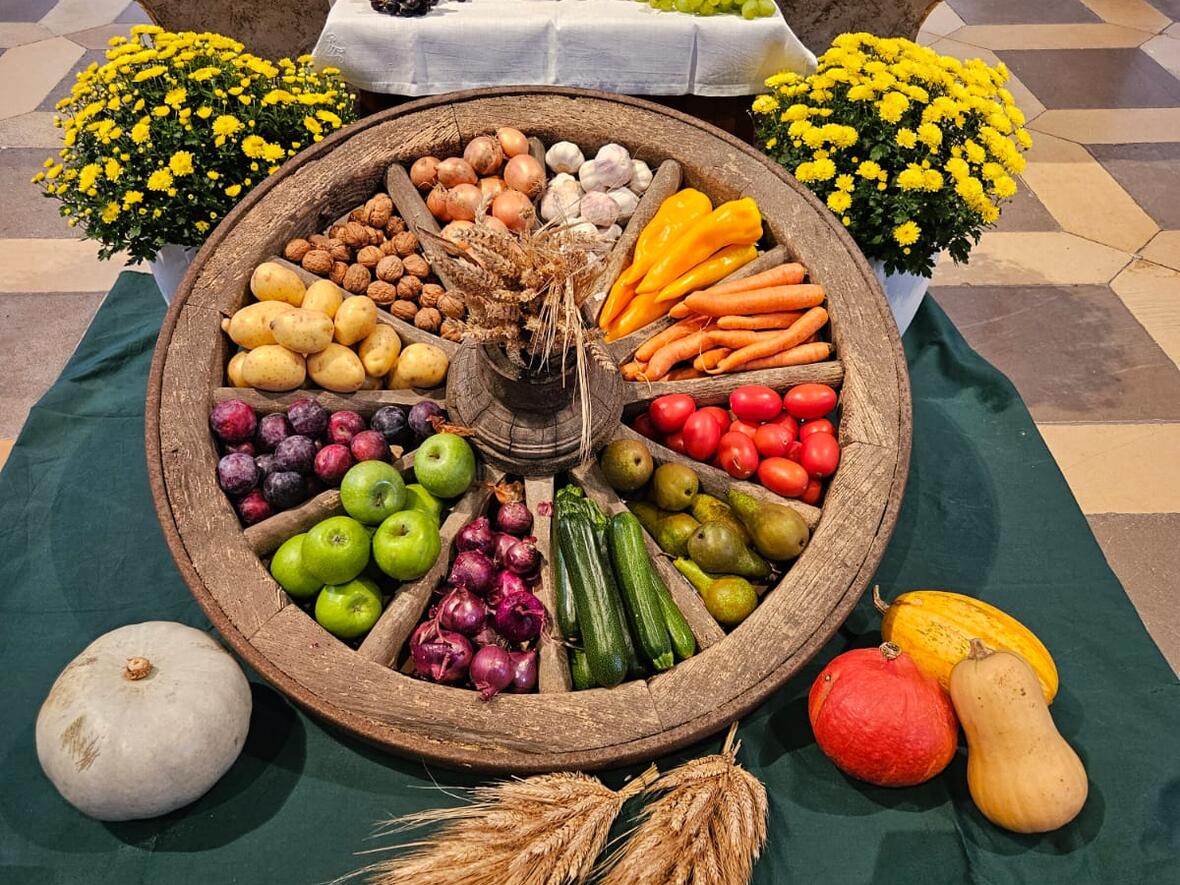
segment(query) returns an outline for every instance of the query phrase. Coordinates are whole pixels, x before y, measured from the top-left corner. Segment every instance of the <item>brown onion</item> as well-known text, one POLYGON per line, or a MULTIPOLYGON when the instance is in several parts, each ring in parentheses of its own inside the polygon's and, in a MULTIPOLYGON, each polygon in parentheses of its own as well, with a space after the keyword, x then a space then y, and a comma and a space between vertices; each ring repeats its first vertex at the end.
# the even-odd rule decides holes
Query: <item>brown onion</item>
POLYGON ((483 199, 482 192, 478 186, 464 183, 455 186, 448 191, 446 201, 446 206, 449 217, 453 220, 473 220, 478 213, 483 199))
POLYGON ((440 185, 436 185, 427 196, 425 201, 428 209, 435 218, 440 221, 445 222, 450 221, 450 216, 447 206, 448 190, 440 185))
POLYGON ((517 190, 504 190, 492 203, 492 215, 512 230, 518 232, 524 231, 530 226, 533 219, 532 206, 531 202, 525 194, 517 190))
POLYGON ((464 250, 468 248, 467 244, 461 241, 456 235, 457 231, 473 228, 475 224, 471 221, 463 220, 456 220, 449 223, 440 231, 440 235, 444 238, 454 243, 464 250))
POLYGON ((543 167, 535 158, 528 154, 521 154, 511 158, 505 167, 503 176, 506 184, 509 188, 523 193, 530 198, 536 197, 542 190, 545 179, 543 167))
POLYGON ((479 186, 485 198, 489 199, 493 199, 501 193, 506 187, 503 179, 497 176, 480 178, 479 186))
POLYGON ((490 215, 484 218, 483 223, 486 228, 497 233, 506 234, 511 231, 504 222, 494 216, 490 215))
POLYGON ((424 192, 433 188, 438 181, 438 167, 440 163, 438 158, 431 156, 427 156, 417 159, 411 166, 409 174, 412 182, 420 191, 424 192))
POLYGON ((503 162, 503 154, 499 141, 491 136, 479 136, 468 143, 463 153, 463 159, 469 163, 477 174, 481 176, 493 174, 498 171, 503 162))
POLYGON ((502 127, 497 130, 496 135, 504 155, 510 158, 519 155, 528 153, 529 149, 528 139, 520 130, 510 127, 502 127))
POLYGON ((441 161, 438 167, 438 180, 445 187, 450 188, 463 183, 476 184, 478 180, 474 170, 467 161, 457 157, 453 157, 441 161))

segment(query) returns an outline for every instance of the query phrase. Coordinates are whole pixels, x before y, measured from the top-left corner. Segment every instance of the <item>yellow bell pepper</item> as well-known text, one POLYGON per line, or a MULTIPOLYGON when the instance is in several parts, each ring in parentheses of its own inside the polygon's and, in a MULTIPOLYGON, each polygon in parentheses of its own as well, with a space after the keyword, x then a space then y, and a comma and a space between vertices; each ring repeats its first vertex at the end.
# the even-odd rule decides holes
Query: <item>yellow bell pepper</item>
POLYGON ((657 292, 722 248, 736 244, 747 245, 755 243, 762 237, 761 214, 755 201, 749 197, 725 203, 697 221, 672 243, 645 276, 637 288, 637 293, 657 292))
POLYGON ((673 305, 669 303, 657 303, 656 292, 635 296, 623 311, 608 328, 605 339, 608 343, 630 334, 664 316, 673 305))
POLYGON ((685 188, 666 198, 637 239, 630 266, 621 274, 613 286, 599 314, 598 321, 600 327, 606 329, 634 297, 636 286, 671 242, 695 222, 712 211, 712 203, 706 195, 694 188, 685 188))
POLYGON ((657 303, 678 300, 690 293, 707 287, 717 282, 754 259, 758 253, 755 245, 733 245, 725 247, 685 273, 659 291, 656 298, 657 303))

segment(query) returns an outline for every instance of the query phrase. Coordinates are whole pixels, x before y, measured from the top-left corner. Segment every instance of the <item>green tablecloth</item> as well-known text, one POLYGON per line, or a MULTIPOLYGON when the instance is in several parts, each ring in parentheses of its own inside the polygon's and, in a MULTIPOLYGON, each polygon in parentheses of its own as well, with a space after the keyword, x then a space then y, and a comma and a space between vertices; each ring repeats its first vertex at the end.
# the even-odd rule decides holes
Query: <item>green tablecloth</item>
MULTIPOLYGON (((1180 690, 1103 557, 1016 392, 1004 377, 970 350, 938 307, 927 300, 906 339, 914 396, 914 458, 901 518, 877 578, 888 596, 912 587, 942 587, 978 595, 1014 614, 1038 633, 1056 656, 1063 686, 1052 709, 1059 728, 1084 758, 1091 780, 1090 800, 1074 824, 1045 837, 1020 837, 997 830, 979 816, 967 795, 963 749, 945 774, 918 788, 892 791, 854 783, 839 774, 814 745, 806 717, 806 691, 822 663, 849 646, 877 642, 876 619, 865 601, 816 662, 742 724, 742 761, 767 784, 771 799, 770 842, 755 874, 758 883, 1176 882, 1180 848, 1180 690)), ((123 274, 58 382, 33 410, 0 478, 0 673, 0 881, 18 883, 324 882, 361 865, 374 820, 454 801, 424 786, 473 784, 470 777, 381 754, 310 720, 267 685, 254 681, 254 718, 244 753, 226 777, 196 805, 157 821, 103 825, 75 813, 39 771, 32 737, 35 714, 57 671, 97 634, 129 622, 167 618, 209 628, 170 561, 153 513, 144 468, 142 410, 147 370, 164 306, 149 276, 123 274)), ((694 752, 715 752, 718 740, 695 747, 694 752)))

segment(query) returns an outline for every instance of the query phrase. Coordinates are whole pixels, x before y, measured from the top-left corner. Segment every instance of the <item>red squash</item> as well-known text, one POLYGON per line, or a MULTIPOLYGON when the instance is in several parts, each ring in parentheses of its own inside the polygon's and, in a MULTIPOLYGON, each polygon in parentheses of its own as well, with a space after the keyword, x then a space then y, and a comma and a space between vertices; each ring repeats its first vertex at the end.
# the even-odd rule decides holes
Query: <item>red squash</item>
POLYGON ((811 687, 808 700, 809 718, 820 749, 847 775, 879 786, 900 787, 920 784, 941 772, 950 762, 956 751, 958 722, 948 695, 936 680, 921 673, 910 656, 888 641, 877 648, 852 650, 835 658, 825 667, 811 687))

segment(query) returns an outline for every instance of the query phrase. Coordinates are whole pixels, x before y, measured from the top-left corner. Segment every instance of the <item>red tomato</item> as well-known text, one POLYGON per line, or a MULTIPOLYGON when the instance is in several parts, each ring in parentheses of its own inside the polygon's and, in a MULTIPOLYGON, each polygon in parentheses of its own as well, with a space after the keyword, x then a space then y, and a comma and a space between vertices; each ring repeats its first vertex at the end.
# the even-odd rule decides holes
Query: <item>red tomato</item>
POLYGON ((727 433, 732 423, 732 419, 728 411, 720 407, 714 406, 710 406, 698 410, 697 414, 707 414, 712 416, 719 426, 721 434, 727 433))
POLYGON ((798 419, 806 420, 820 418, 831 412, 835 407, 837 400, 837 394, 830 386, 816 383, 807 383, 798 385, 789 390, 784 399, 784 407, 788 413, 798 419))
POLYGON ((688 418, 696 409, 695 402, 691 396, 684 394, 670 394, 656 398, 650 405, 649 412, 653 425, 661 432, 667 434, 674 433, 682 428, 688 418))
POLYGON ((821 500, 823 487, 820 481, 810 477, 805 492, 798 497, 802 502, 812 505, 817 505, 821 500))
POLYGON ((782 457, 772 457, 762 461, 758 468, 758 478, 764 486, 779 495, 793 498, 798 497, 806 491, 809 478, 806 471, 797 463, 782 457))
POLYGON ((755 422, 766 421, 778 415, 782 409, 782 398, 770 387, 759 385, 746 385, 733 390, 729 400, 731 409, 738 418, 744 421, 755 422))
POLYGON ((732 431, 722 436, 719 443, 718 453, 722 468, 736 479, 747 479, 757 470, 759 462, 759 456, 753 440, 742 432, 732 431))
POLYGON ((799 429, 798 434, 798 440, 803 441, 812 434, 822 432, 835 436, 835 429, 831 421, 824 419, 815 419, 804 423, 799 429))
POLYGON ((691 457, 699 461, 709 460, 717 449, 722 432, 715 417, 702 410, 696 412, 689 416, 681 433, 684 439, 686 453, 691 457))
POLYGON ((752 439, 755 435, 758 428, 756 425, 739 420, 734 420, 730 426, 727 432, 735 432, 740 433, 752 439))
POLYGON ((789 414, 785 412, 769 422, 783 427, 789 430, 791 435, 792 440, 796 439, 799 434, 799 424, 797 420, 789 414))
POLYGON ((758 428, 753 438, 756 447, 760 455, 765 458, 778 457, 785 455, 788 445, 794 441, 789 429, 774 423, 766 423, 758 428))
POLYGON ((665 437, 663 444, 668 448, 680 454, 686 454, 686 443, 683 431, 678 431, 665 437))
POLYGON ((802 443, 798 441, 793 441, 788 445, 785 457, 797 463, 800 461, 803 447, 802 443))
POLYGON ((803 442, 800 463, 810 476, 817 478, 826 477, 835 472, 840 459, 840 448, 834 436, 827 433, 814 433, 803 442))
POLYGON ((649 414, 645 412, 636 418, 633 425, 635 430, 642 435, 647 438, 655 440, 658 438, 659 434, 654 425, 649 414))

